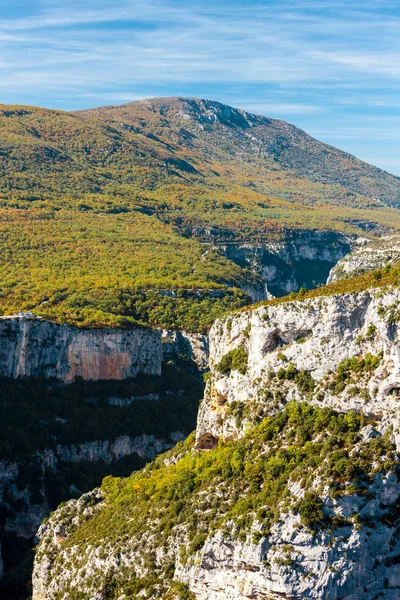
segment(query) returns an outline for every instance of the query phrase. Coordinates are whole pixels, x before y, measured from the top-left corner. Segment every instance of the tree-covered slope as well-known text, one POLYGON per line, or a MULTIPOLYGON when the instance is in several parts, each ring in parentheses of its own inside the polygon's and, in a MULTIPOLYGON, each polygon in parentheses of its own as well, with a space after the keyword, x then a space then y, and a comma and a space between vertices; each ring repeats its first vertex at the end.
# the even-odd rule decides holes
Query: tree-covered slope
POLYGON ((297 180, 296 185, 309 187, 305 191, 309 198, 303 198, 303 202, 313 204, 318 201, 323 204, 327 201, 353 207, 358 195, 394 206, 400 204, 400 178, 389 174, 346 153, 316 140, 298 128, 286 122, 253 114, 209 100, 177 98, 162 98, 137 102, 115 107, 106 107, 83 112, 84 117, 95 117, 117 129, 121 128, 158 142, 158 151, 179 171, 208 178, 215 174, 224 175, 224 169, 217 169, 216 173, 210 173, 210 166, 213 162, 222 163, 226 168, 229 163, 240 163, 243 174, 255 176, 255 184, 264 194, 268 189, 273 197, 300 201, 301 193, 288 189, 290 178, 297 180), (341 186, 337 189, 311 185, 314 183, 341 186), (174 161, 168 154, 178 153, 182 162, 174 161), (278 183, 283 174, 285 186, 278 183))
POLYGON ((29 107, 0 105, 0 252, 3 264, 0 279, 0 310, 7 313, 22 308, 65 322, 89 325, 109 324, 117 325, 130 320, 168 326, 176 325, 194 329, 207 328, 224 309, 248 302, 246 294, 207 300, 200 321, 181 317, 194 299, 177 300, 153 290, 226 289, 233 286, 257 297, 264 290, 261 274, 254 275, 239 261, 230 260, 221 246, 247 244, 263 247, 290 239, 296 231, 340 231, 347 235, 365 234, 365 230, 380 232, 399 227, 400 179, 315 140, 294 126, 205 100, 168 98, 72 113, 29 107))

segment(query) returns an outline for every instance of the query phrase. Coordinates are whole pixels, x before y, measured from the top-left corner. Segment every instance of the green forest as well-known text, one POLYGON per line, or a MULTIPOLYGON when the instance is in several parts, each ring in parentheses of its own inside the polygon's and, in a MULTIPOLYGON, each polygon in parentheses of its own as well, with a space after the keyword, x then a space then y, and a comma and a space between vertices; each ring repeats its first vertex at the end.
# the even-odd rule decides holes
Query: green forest
POLYGON ((399 200, 400 179, 321 143, 290 125, 290 136, 283 122, 247 114, 247 121, 233 108, 229 119, 204 126, 199 101, 168 99, 72 113, 29 107, 0 105, 0 314, 10 314, 23 309, 60 322, 86 326, 128 326, 138 323, 205 331, 216 317, 250 301, 244 290, 263 285, 259 277, 223 256, 226 245, 248 243, 261 246, 287 240, 295 231, 340 231, 351 236, 375 236, 400 226, 399 200), (226 291, 218 295, 208 294, 209 290, 226 291), (253 137, 248 136, 250 122, 253 137))

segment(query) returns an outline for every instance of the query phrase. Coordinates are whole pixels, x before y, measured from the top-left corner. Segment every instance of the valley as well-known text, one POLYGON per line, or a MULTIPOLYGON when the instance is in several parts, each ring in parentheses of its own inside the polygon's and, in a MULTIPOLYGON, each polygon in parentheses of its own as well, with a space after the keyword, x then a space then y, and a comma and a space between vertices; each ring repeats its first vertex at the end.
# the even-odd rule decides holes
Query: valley
POLYGON ((319 141, 290 124, 203 99, 160 98, 72 113, 26 106, 0 106, 0 396, 0 594, 8 600, 108 600, 146 598, 169 600, 241 600, 245 598, 314 598, 322 600, 339 588, 343 599, 364 589, 366 600, 375 600, 377 578, 387 580, 383 600, 395 600, 398 591, 397 556, 398 499, 397 350, 398 256, 390 249, 400 227, 400 179, 319 141), (379 565, 368 562, 379 546, 379 565), (30 579, 35 544, 34 576, 30 579))

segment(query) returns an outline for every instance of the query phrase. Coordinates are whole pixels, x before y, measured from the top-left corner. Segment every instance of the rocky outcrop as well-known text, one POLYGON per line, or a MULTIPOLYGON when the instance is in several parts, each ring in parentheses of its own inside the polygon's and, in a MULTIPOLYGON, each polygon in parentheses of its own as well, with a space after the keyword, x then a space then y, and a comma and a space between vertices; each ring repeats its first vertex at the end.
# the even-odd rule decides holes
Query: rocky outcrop
MULTIPOLYGON (((197 436, 199 442, 212 436, 214 440, 230 437, 241 437, 245 428, 245 419, 238 428, 236 418, 231 410, 232 404, 238 402, 251 407, 252 414, 257 408, 269 410, 269 400, 265 400, 265 392, 275 393, 278 387, 285 388, 286 400, 301 399, 303 395, 297 385, 282 380, 277 382, 270 377, 291 365, 297 371, 304 371, 311 377, 315 391, 321 388, 321 394, 315 402, 341 410, 356 410, 381 415, 386 425, 394 418, 398 427, 396 390, 400 389, 400 329, 397 323, 397 307, 400 300, 400 290, 394 289, 384 294, 379 289, 286 303, 238 312, 225 320, 216 322, 210 332, 210 364, 213 375, 208 384, 198 417, 197 436), (383 355, 378 368, 371 377, 362 381, 352 393, 331 391, 327 386, 333 373, 344 359, 368 354, 383 355), (224 356, 238 348, 243 348, 246 356, 245 374, 233 369, 227 374, 221 373, 219 366, 224 356)), ((396 434, 397 443, 400 448, 400 437, 396 434)))
POLYGON ((28 376, 38 376, 48 378, 55 378, 65 383, 69 383, 79 378, 86 380, 120 380, 135 376, 139 373, 159 376, 161 372, 162 355, 161 336, 160 332, 144 328, 128 330, 106 329, 81 329, 48 322, 31 315, 22 315, 0 318, 0 375, 13 378, 28 376))
MULTIPOLYGON (((253 244, 229 244, 218 248, 227 257, 242 267, 247 267, 260 276, 265 285, 264 299, 271 295, 279 297, 303 287, 310 289, 325 283, 332 267, 348 253, 356 241, 338 232, 304 231, 298 231, 286 236, 285 241, 258 246, 253 244)), ((254 301, 262 300, 262 297, 257 297, 254 301)))
POLYGON ((351 277, 375 269, 380 269, 386 266, 395 263, 400 262, 400 237, 397 233, 388 236, 384 236, 376 240, 372 241, 365 239, 360 239, 360 243, 334 266, 329 274, 328 283, 344 278, 351 277))
POLYGON ((209 348, 208 336, 197 333, 189 333, 177 330, 173 331, 164 330, 162 335, 163 349, 163 359, 167 361, 182 358, 194 363, 202 373, 208 368, 209 348))

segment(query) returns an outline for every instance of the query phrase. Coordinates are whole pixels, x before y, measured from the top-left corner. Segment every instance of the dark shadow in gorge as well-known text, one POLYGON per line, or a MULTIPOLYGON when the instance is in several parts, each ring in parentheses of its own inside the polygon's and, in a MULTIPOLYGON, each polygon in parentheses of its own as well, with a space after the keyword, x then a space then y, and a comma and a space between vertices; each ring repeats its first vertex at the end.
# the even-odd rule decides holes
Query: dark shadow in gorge
MULTIPOLYGON (((45 450, 55 450, 58 444, 64 447, 100 440, 114 441, 119 436, 137 437, 144 433, 173 443, 169 437, 172 432, 179 431, 186 436, 195 428, 198 405, 204 390, 202 378, 194 365, 184 360, 164 363, 161 377, 140 375, 136 378, 122 381, 76 382, 67 386, 37 378, 18 380, 0 379, 0 462, 18 463, 18 474, 9 485, 0 479, 0 489, 2 500, 0 507, 0 537, 5 574, 0 583, 0 597, 5 600, 23 600, 29 596, 33 553, 33 531, 26 530, 24 535, 17 535, 14 530, 19 518, 27 515, 37 509, 44 518, 61 503, 97 487, 106 475, 124 477, 143 467, 147 460, 137 454, 128 455, 111 462, 87 460, 76 462, 58 460, 55 470, 42 459, 45 450), (126 405, 126 399, 141 397, 126 405), (118 405, 118 398, 125 401, 118 405)), ((20 524, 18 533, 22 533, 20 524)))

